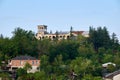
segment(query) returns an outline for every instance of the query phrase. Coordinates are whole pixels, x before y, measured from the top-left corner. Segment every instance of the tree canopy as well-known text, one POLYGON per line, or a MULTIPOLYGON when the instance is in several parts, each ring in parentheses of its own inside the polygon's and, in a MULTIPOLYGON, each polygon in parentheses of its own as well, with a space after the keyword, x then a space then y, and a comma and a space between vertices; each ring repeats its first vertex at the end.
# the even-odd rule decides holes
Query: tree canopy
MULTIPOLYGON (((29 73, 26 73, 26 70, 22 69, 19 69, 17 70, 18 80, 23 80, 21 79, 28 80, 32 79, 37 80, 64 80, 71 79, 71 71, 74 70, 74 73, 78 75, 75 78, 75 80, 101 80, 102 78, 102 73, 103 67, 102 69, 102 64, 108 62, 112 62, 116 64, 118 66, 114 67, 111 65, 109 66, 107 70, 108 72, 112 72, 118 69, 120 69, 120 47, 119 42, 117 38, 115 33, 114 33, 110 36, 109 32, 108 32, 106 27, 99 27, 96 29, 92 27, 90 27, 89 32, 89 36, 88 38, 84 37, 81 35, 74 39, 62 40, 59 41, 58 39, 52 40, 47 39, 39 40, 36 39, 35 36, 34 32, 25 30, 20 28, 16 28, 13 32, 13 34, 12 38, 7 38, 2 35, 0 37, 0 65, 3 66, 2 61, 7 61, 12 58, 19 55, 30 55, 37 58, 41 60, 40 71, 33 74, 29 73)), ((28 64, 26 64, 26 69, 30 69, 32 67, 28 64)), ((70 31, 71 33, 72 31, 72 26, 70 31)), ((56 31, 56 35, 58 35, 57 33, 56 31)))

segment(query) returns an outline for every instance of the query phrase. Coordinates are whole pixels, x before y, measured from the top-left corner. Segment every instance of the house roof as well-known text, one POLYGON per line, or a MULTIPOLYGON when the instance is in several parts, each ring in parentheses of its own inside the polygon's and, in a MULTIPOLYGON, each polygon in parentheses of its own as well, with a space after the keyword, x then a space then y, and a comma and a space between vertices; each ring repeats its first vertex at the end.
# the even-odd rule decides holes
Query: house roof
POLYGON ((80 35, 85 31, 72 31, 72 33, 79 35, 80 35))
POLYGON ((38 60, 35 58, 30 56, 24 55, 26 56, 15 56, 17 57, 10 59, 13 60, 38 60))
POLYGON ((112 73, 110 73, 104 76, 106 78, 112 79, 113 77, 119 74, 120 74, 120 70, 116 71, 112 73))

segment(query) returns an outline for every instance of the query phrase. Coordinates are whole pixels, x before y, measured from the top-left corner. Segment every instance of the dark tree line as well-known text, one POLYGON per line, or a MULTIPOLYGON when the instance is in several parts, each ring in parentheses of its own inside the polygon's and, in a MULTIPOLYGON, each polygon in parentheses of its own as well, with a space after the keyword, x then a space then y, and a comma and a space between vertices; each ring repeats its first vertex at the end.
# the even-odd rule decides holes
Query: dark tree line
MULTIPOLYGON (((74 39, 71 37, 73 37, 72 33, 68 40, 60 40, 60 41, 57 39, 53 40, 53 41, 48 39, 38 40, 35 38, 35 34, 34 32, 25 30, 20 28, 16 28, 12 33, 13 33, 13 36, 11 38, 7 38, 1 35, 0 38, 0 62, 2 61, 6 61, 16 56, 21 55, 30 55, 39 58, 41 61, 40 70, 41 71, 33 74, 26 74, 26 72, 23 76, 19 71, 22 71, 20 70, 17 71, 22 75, 18 76, 18 80, 20 79, 21 80, 25 79, 28 80, 27 78, 31 78, 30 76, 36 80, 40 80, 38 79, 45 80, 64 80, 71 79, 72 77, 71 73, 73 70, 76 75, 77 73, 76 79, 74 80, 101 80, 102 78, 102 64, 108 62, 112 62, 116 64, 118 66, 114 67, 109 67, 107 68, 109 72, 111 72, 120 68, 120 47, 119 42, 117 38, 115 33, 112 34, 112 36, 110 36, 109 32, 108 32, 106 27, 99 27, 96 29, 92 27, 91 26, 89 32, 89 36, 90 37, 86 38, 81 35, 78 35, 78 37, 74 39), (39 77, 40 75, 40 79, 39 77)), ((72 31, 72 27, 70 31, 71 33, 72 31)), ((56 35, 58 35, 57 32, 56 35)))
POLYGON ((119 43, 115 33, 112 34, 112 36, 110 36, 109 32, 108 32, 106 27, 101 28, 103 27, 99 27, 96 29, 92 27, 90 27, 89 34, 90 37, 89 38, 90 42, 94 45, 94 48, 97 52, 99 48, 102 47, 106 49, 114 49, 112 48, 117 49, 119 47, 119 43))

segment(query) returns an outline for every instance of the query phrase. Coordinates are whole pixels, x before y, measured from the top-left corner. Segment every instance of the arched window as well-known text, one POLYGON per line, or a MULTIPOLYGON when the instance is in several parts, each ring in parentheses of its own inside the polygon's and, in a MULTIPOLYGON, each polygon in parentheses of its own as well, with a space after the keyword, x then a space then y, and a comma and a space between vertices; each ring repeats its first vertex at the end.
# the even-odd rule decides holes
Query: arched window
POLYGON ((67 40, 69 37, 71 36, 67 36, 67 40))

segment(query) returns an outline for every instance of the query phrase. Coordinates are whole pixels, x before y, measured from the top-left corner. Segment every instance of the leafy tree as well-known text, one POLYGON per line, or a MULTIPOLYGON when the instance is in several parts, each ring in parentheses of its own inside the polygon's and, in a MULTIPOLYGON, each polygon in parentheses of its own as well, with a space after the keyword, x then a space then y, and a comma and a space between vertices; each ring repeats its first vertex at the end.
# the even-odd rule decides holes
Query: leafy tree
POLYGON ((73 33, 73 27, 71 25, 70 30, 70 36, 71 37, 67 38, 72 40, 73 38, 74 37, 72 31, 73 33))
POLYGON ((58 41, 58 37, 59 33, 57 30, 55 34, 56 36, 54 40, 57 41, 58 41))
POLYGON ((40 67, 40 71, 44 71, 46 74, 50 74, 52 71, 52 67, 49 62, 49 57, 46 55, 42 55, 40 59, 41 61, 40 67))
POLYGON ((111 37, 112 37, 111 40, 111 50, 112 48, 114 53, 115 52, 118 50, 119 46, 119 42, 118 38, 117 38, 115 33, 113 33, 111 37))
POLYGON ((9 74, 7 73, 2 72, 1 74, 0 72, 0 78, 2 78, 2 80, 11 80, 9 74))
POLYGON ((24 69, 28 71, 29 71, 33 68, 32 67, 27 61, 24 66, 24 69))
POLYGON ((45 54, 48 55, 50 50, 51 44, 51 42, 47 39, 42 40, 40 41, 41 40, 37 41, 37 49, 39 56, 39 57, 45 54))
POLYGON ((103 57, 102 62, 104 63, 109 62, 113 62, 113 58, 114 56, 110 54, 104 54, 103 57))
POLYGON ((113 65, 111 64, 110 63, 107 67, 108 72, 110 73, 115 71, 116 69, 117 68, 113 65))
POLYGON ((39 71, 41 72, 37 72, 34 74, 35 80, 51 80, 47 77, 47 73, 46 75, 44 71, 39 71))
POLYGON ((116 65, 117 69, 119 69, 120 67, 120 53, 117 52, 117 54, 113 56, 115 57, 113 58, 114 60, 113 61, 116 65))
POLYGON ((88 44, 90 45, 85 45, 84 44, 80 45, 80 47, 78 49, 79 56, 80 56, 90 59, 91 57, 92 59, 94 55, 96 55, 92 45, 88 44))
POLYGON ((91 65, 91 60, 85 59, 81 57, 78 57, 74 60, 72 60, 70 65, 71 69, 73 69, 78 75, 83 74, 83 76, 85 76, 87 72, 90 72, 88 71, 87 71, 91 65))
POLYGON ((26 54, 33 55, 33 52, 35 56, 36 52, 35 54, 36 50, 35 52, 36 48, 35 46, 37 46, 35 42, 36 41, 34 36, 35 36, 33 32, 31 31, 27 31, 20 28, 16 28, 13 32, 13 36, 12 39, 13 45, 16 51, 16 54, 25 55, 26 54))
POLYGON ((85 75, 82 79, 83 80, 101 80, 103 79, 99 76, 95 77, 89 74, 85 75))
POLYGON ((110 38, 109 34, 106 27, 100 28, 102 27, 98 27, 97 30, 94 28, 90 27, 89 34, 90 38, 89 36, 89 40, 92 44, 93 42, 94 48, 97 52, 99 48, 102 47, 107 48, 105 49, 109 48, 110 38))
POLYGON ((17 71, 17 76, 27 75, 25 74, 27 74, 27 70, 26 70, 23 68, 18 68, 17 71))
POLYGON ((50 51, 50 55, 49 53, 50 59, 49 57, 50 62, 53 62, 56 56, 61 54, 63 57, 63 61, 65 61, 71 59, 75 59, 78 55, 77 49, 79 46, 79 44, 78 43, 73 41, 74 40, 68 40, 70 41, 66 40, 62 40, 64 41, 60 41, 59 43, 55 44, 52 46, 51 45, 50 51))

